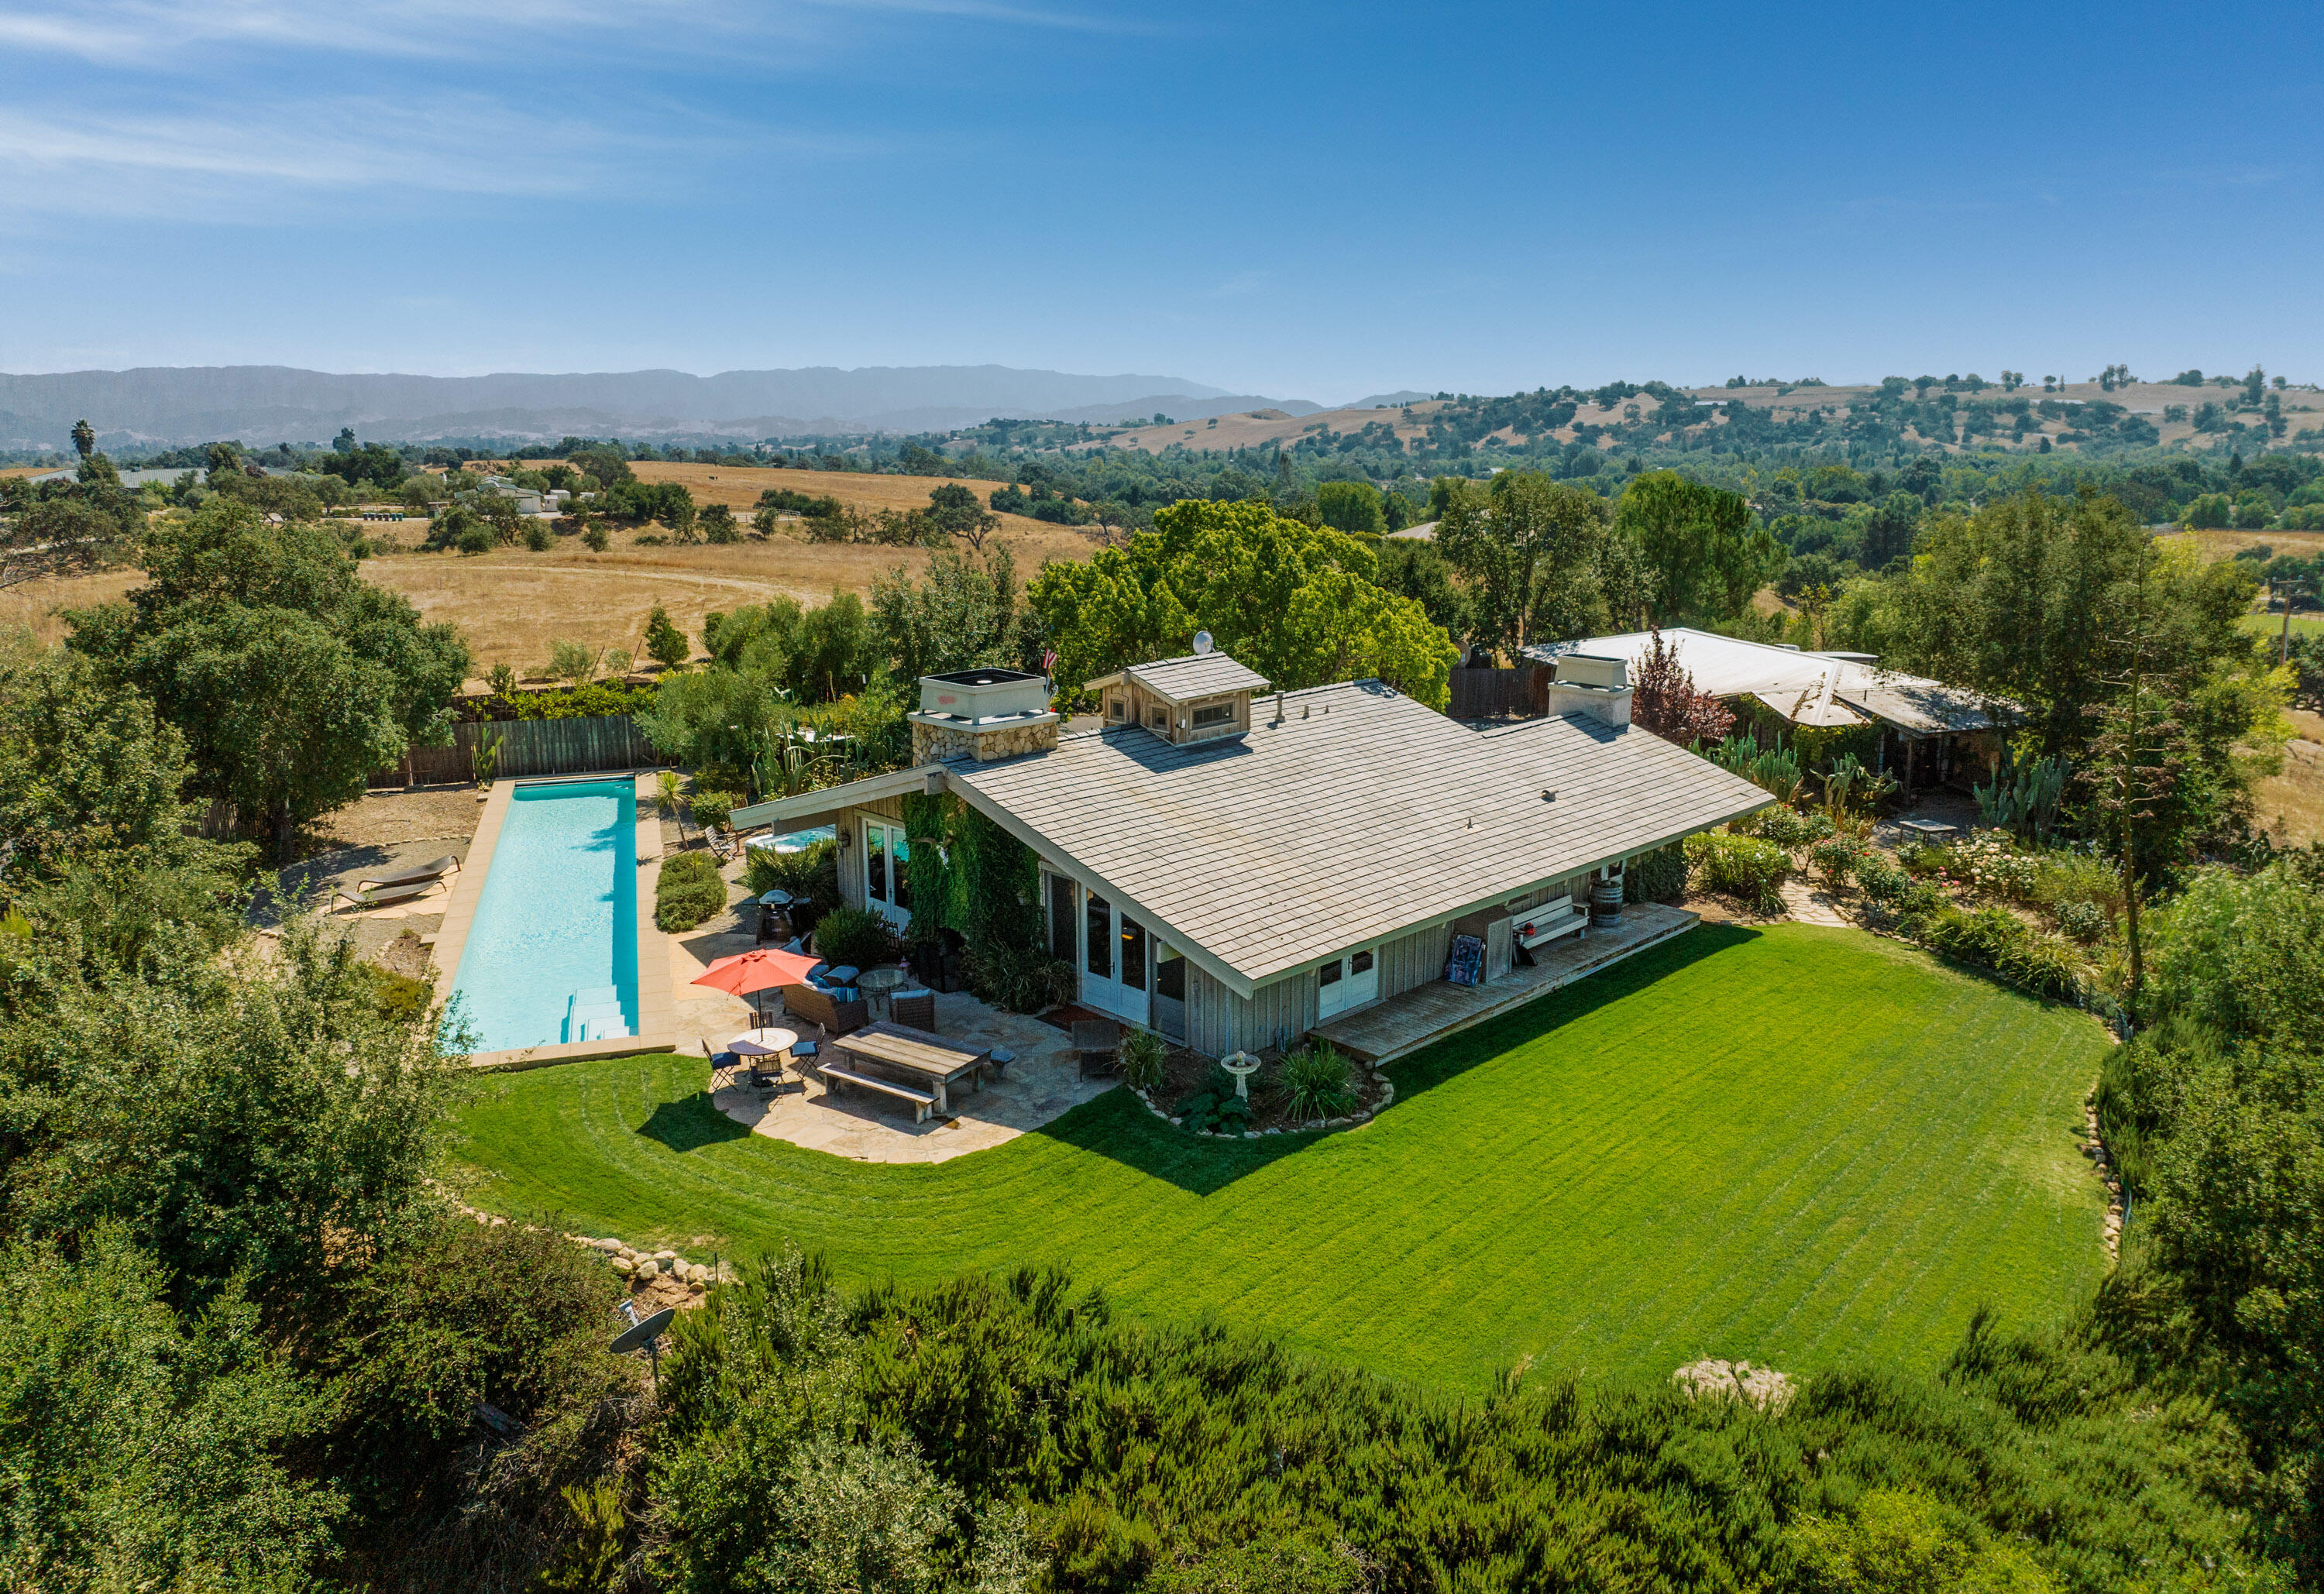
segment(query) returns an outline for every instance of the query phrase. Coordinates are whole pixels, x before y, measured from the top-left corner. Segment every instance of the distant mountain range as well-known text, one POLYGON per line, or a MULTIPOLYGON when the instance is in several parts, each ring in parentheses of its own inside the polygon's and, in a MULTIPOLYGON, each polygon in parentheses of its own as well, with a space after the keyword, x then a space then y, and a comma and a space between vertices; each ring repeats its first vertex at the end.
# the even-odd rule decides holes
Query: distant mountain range
POLYGON ((509 373, 458 378, 390 373, 341 374, 277 366, 166 367, 0 376, 0 449, 69 448, 71 426, 85 416, 107 450, 237 438, 254 445, 327 441, 347 426, 364 441, 423 442, 476 438, 553 441, 567 435, 645 438, 762 438, 862 431, 939 432, 1004 417, 1107 423, 1162 414, 1184 420, 1268 407, 1302 416, 1322 408, 1309 401, 1235 394, 1181 378, 1139 374, 1095 376, 989 365, 738 371, 704 377, 676 371, 550 374, 509 373))

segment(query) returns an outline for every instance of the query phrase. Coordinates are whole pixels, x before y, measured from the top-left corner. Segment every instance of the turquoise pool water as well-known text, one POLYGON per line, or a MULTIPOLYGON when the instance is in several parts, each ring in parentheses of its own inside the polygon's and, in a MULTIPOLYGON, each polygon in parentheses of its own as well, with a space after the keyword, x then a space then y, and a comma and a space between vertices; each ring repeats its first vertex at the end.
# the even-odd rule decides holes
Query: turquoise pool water
POLYGON ((511 801, 454 981, 456 1012, 475 1035, 475 1050, 495 1051, 635 1034, 638 1018, 637 878, 634 785, 626 780, 519 785, 511 801))

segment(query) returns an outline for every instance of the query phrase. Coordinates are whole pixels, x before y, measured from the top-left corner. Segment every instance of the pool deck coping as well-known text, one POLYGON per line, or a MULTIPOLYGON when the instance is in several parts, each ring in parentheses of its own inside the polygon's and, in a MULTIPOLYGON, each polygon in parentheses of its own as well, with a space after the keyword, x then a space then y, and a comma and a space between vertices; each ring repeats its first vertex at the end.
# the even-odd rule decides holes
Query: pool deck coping
MULTIPOLYGON (((641 879, 636 893, 638 1022, 634 1036, 472 1054, 469 1066, 481 1071, 516 1071, 574 1061, 669 1049, 677 1044, 675 1002, 668 973, 669 955, 667 939, 654 922, 654 895, 650 882, 641 879)), ((629 778, 634 786, 641 771, 626 769, 560 776, 501 779, 489 794, 464 866, 456 877, 435 945, 438 1003, 449 1002, 459 965, 489 872, 493 855, 518 787, 604 783, 629 778)), ((659 818, 642 798, 637 805, 636 864, 641 870, 661 857, 659 818)))

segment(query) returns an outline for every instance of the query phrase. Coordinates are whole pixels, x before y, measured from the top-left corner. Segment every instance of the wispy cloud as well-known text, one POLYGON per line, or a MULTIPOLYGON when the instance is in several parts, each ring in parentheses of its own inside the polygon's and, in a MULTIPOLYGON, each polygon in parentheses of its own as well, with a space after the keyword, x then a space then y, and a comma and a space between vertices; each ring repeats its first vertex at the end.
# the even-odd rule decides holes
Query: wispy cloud
POLYGON ((621 187, 625 177, 672 158, 705 152, 716 140, 711 134, 667 131, 650 137, 575 117, 529 111, 475 94, 442 93, 395 98, 337 98, 244 107, 230 118, 197 111, 114 115, 0 110, 0 206, 37 213, 160 215, 206 214, 241 197, 372 189, 494 195, 556 194, 621 187))
POLYGON ((941 17, 1007 25, 1106 32, 1151 31, 1142 19, 990 0, 790 0, 788 4, 753 5, 736 0, 505 0, 484 10, 460 0, 359 0, 331 6, 260 0, 95 0, 67 11, 51 5, 31 6, 0 2, 0 47, 77 56, 97 66, 147 70, 198 69, 220 54, 275 55, 294 51, 409 59, 480 59, 520 46, 528 56, 602 47, 609 37, 634 54, 714 57, 739 47, 836 44, 850 32, 849 20, 896 16, 941 17))

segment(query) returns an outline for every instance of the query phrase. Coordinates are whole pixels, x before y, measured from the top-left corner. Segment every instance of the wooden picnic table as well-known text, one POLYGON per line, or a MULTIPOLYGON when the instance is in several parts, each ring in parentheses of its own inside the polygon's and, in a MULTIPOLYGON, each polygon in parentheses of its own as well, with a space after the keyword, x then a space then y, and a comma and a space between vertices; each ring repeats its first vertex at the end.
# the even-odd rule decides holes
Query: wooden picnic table
POLYGON ((881 1019, 832 1040, 831 1048, 854 1058, 873 1063, 900 1073, 934 1094, 937 1111, 948 1112, 947 1088, 966 1077, 973 1089, 981 1090, 981 1071, 990 1064, 990 1051, 965 1046, 934 1033, 881 1019))

